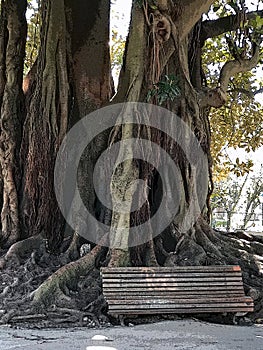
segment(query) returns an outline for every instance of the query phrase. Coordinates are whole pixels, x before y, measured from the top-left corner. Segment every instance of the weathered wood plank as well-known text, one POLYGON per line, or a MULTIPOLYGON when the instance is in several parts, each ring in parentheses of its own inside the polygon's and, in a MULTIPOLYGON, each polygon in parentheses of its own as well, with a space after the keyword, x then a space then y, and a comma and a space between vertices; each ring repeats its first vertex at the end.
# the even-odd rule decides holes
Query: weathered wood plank
POLYGON ((205 300, 200 298, 190 299, 186 297, 181 299, 153 298, 152 300, 146 299, 142 296, 141 300, 125 300, 125 302, 122 300, 109 300, 109 305, 134 305, 138 306, 159 305, 178 305, 185 304, 185 306, 194 304, 197 305, 201 304, 207 306, 211 304, 218 304, 219 307, 221 304, 240 303, 245 303, 249 305, 252 303, 251 299, 248 297, 239 297, 235 298, 231 297, 229 298, 223 297, 225 298, 213 298, 205 300))
POLYGON ((157 278, 153 277, 132 279, 125 279, 121 278, 115 279, 104 279, 104 284, 125 283, 139 283, 143 284, 147 283, 165 283, 168 281, 172 283, 179 283, 183 282, 192 283, 197 283, 201 280, 203 282, 229 282, 227 281, 234 282, 242 282, 242 277, 234 277, 230 276, 226 277, 216 277, 218 276, 210 277, 194 278, 191 276, 187 278, 172 278, 174 277, 166 278, 157 278))
MULTIPOLYGON (((200 294, 209 295, 206 288, 202 286, 202 289, 196 288, 192 288, 191 286, 189 287, 185 287, 189 289, 179 288, 168 288, 162 287, 161 289, 157 287, 152 289, 148 288, 143 288, 143 291, 148 293, 146 294, 158 294, 160 290, 163 294, 161 295, 170 294, 178 294, 178 295, 187 293, 192 294, 200 294)), ((234 289, 232 288, 228 288, 215 286, 210 290, 214 293, 218 293, 221 294, 226 293, 230 294, 234 293, 238 293, 244 292, 244 290, 242 286, 238 286, 234 289)), ((110 288, 104 287, 104 292, 108 294, 117 294, 115 293, 121 290, 122 291, 126 291, 131 295, 141 295, 141 287, 137 290, 133 289, 114 288, 110 288)))
MULTIPOLYGON (((187 286, 167 287, 159 287, 157 286, 149 288, 148 287, 144 288, 139 286, 139 287, 130 288, 118 287, 110 287, 104 288, 105 293, 106 292, 122 293, 126 292, 128 293, 139 292, 144 292, 142 293, 149 292, 154 291, 154 292, 158 291, 163 292, 167 291, 168 292, 173 292, 175 293, 184 291, 186 293, 192 291, 198 291, 202 292, 203 291, 207 293, 205 294, 208 294, 208 290, 207 286, 202 286, 194 287, 190 286, 186 287, 187 286)), ((235 286, 235 288, 234 289, 231 285, 229 286, 210 286, 209 288, 209 292, 217 291, 221 290, 231 291, 233 290, 238 291, 242 290, 240 286, 235 286)))
POLYGON ((138 310, 145 309, 174 309, 178 308, 183 309, 189 309, 196 310, 208 308, 217 308, 215 309, 221 308, 221 309, 230 307, 233 308, 243 307, 246 308, 253 306, 253 303, 249 304, 249 305, 243 302, 238 302, 240 303, 224 303, 220 304, 216 303, 207 305, 208 304, 194 304, 196 303, 188 304, 176 304, 178 303, 170 304, 159 304, 139 305, 129 305, 125 304, 113 305, 109 305, 109 309, 112 310, 127 310, 134 309, 138 310))
POLYGON ((125 271, 125 272, 130 273, 137 273, 140 271, 149 273, 150 271, 151 273, 158 272, 191 272, 191 271, 202 272, 209 271, 207 272, 214 271, 241 271, 241 270, 240 266, 236 265, 215 265, 213 266, 187 266, 165 267, 131 267, 109 268, 101 268, 101 272, 105 274, 108 273, 121 273, 125 271))
POLYGON ((193 278, 214 277, 216 276, 221 277, 227 277, 231 276, 236 277, 242 277, 242 275, 241 271, 232 271, 226 272, 220 271, 218 272, 193 272, 185 273, 187 272, 177 273, 169 273, 161 272, 147 273, 141 272, 135 273, 105 273, 107 274, 102 273, 102 275, 105 280, 110 279, 130 279, 154 277, 155 278, 188 278, 192 277, 193 278))
MULTIPOLYGON (((153 299, 158 297, 159 299, 170 300, 176 300, 184 298, 191 299, 196 299, 197 297, 200 299, 206 300, 210 300, 214 298, 237 298, 244 297, 244 294, 235 294, 237 293, 229 294, 214 294, 211 296, 195 294, 190 295, 185 293, 183 294, 177 295, 173 294, 161 296, 157 294, 153 295, 143 295, 143 299, 146 300, 153 300, 153 299)), ((110 301, 113 300, 138 300, 138 295, 109 295, 105 294, 105 299, 110 301)))
POLYGON ((236 307, 232 307, 216 308, 190 309, 179 308, 175 309, 151 309, 131 310, 133 309, 125 310, 109 310, 109 313, 112 314, 121 315, 126 314, 130 315, 135 314, 135 315, 140 314, 184 314, 190 313, 188 314, 210 313, 223 313, 227 312, 231 313, 242 312, 253 312, 253 307, 249 307, 240 306, 236 307))
MULTIPOLYGON (((193 299, 197 298, 210 299, 218 297, 219 298, 230 297, 237 298, 245 296, 243 292, 238 293, 232 292, 234 293, 228 293, 224 292, 220 293, 213 292, 213 295, 211 296, 206 293, 184 293, 161 293, 157 292, 159 293, 143 293, 143 298, 146 299, 158 298, 163 299, 169 298, 174 299, 182 299, 183 297, 187 297, 187 299, 193 299)), ((105 298, 111 300, 117 299, 128 300, 138 300, 138 297, 142 297, 142 293, 138 293, 136 294, 132 293, 128 293, 123 295, 118 295, 117 293, 111 294, 113 293, 104 293, 105 298)))
POLYGON ((240 282, 230 282, 232 281, 226 282, 222 281, 222 282, 190 282, 192 281, 186 282, 173 282, 167 281, 169 282, 155 283, 133 283, 135 282, 127 283, 108 283, 107 286, 109 288, 117 288, 117 287, 129 289, 129 288, 144 287, 150 288, 169 287, 210 287, 211 285, 216 286, 230 286, 234 287, 236 286, 240 286, 240 282))

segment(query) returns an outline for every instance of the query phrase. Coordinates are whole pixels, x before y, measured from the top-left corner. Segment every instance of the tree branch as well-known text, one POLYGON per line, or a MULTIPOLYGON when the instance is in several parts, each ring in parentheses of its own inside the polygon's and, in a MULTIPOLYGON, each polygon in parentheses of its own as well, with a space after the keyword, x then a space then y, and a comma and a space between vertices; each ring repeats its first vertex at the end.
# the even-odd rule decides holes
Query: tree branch
MULTIPOLYGON (((203 45, 205 41, 209 38, 212 38, 220 35, 230 31, 238 29, 239 25, 238 15, 232 15, 214 20, 203 21, 201 31, 200 37, 201 45, 203 45)), ((247 13, 246 16, 248 21, 255 19, 257 15, 258 16, 263 17, 263 12, 262 10, 260 11, 256 11, 247 13)))
POLYGON ((263 88, 261 88, 253 92, 254 96, 256 96, 258 94, 262 94, 263 92, 263 88))
POLYGON ((252 92, 254 91, 247 90, 243 88, 233 88, 235 89, 228 90, 227 93, 240 93, 245 95, 249 98, 251 99, 256 95, 252 92))
MULTIPOLYGON (((227 99, 227 89, 230 78, 235 74, 245 72, 250 70, 256 66, 259 60, 260 46, 254 43, 255 46, 253 56, 249 59, 238 60, 234 60, 226 62, 221 70, 218 85, 218 87, 214 89, 204 88, 198 94, 198 102, 200 107, 203 108, 208 106, 218 108, 222 107, 225 103, 227 99)), ((239 92, 246 93, 250 98, 263 91, 260 89, 255 92, 248 93, 245 89, 239 89, 239 92)))
POLYGON ((260 46, 255 44, 255 47, 253 56, 249 59, 232 60, 225 63, 220 73, 219 84, 220 87, 223 92, 227 91, 228 84, 231 77, 236 74, 248 71, 255 67, 258 63, 259 60, 260 46))
POLYGON ((217 88, 212 89, 208 88, 204 89, 198 93, 198 103, 200 107, 200 108, 211 107, 218 108, 222 107, 225 103, 227 99, 227 96, 225 92, 221 89, 217 87, 217 88))
POLYGON ((231 89, 227 91, 227 93, 231 93, 235 92, 244 94, 248 96, 249 98, 253 98, 258 94, 262 94, 263 92, 263 88, 261 88, 257 90, 247 90, 243 88, 237 88, 239 87, 232 89, 231 89))
POLYGON ((198 21, 201 18, 202 14, 208 12, 208 11, 210 7, 214 2, 214 0, 183 0, 185 1, 180 1, 180 15, 176 22, 177 27, 180 34, 180 39, 181 39, 185 38, 188 33, 190 32, 193 27, 198 21))

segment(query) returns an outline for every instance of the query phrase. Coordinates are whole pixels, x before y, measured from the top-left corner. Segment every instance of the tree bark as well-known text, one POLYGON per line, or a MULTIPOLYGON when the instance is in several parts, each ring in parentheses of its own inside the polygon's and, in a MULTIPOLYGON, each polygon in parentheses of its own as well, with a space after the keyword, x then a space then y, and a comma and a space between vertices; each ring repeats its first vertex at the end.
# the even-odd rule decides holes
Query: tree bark
MULTIPOLYGON (((161 7, 156 11, 148 9, 149 13, 145 13, 135 4, 133 5, 131 26, 122 74, 119 91, 116 97, 116 101, 145 101, 148 91, 152 88, 153 84, 161 80, 164 72, 180 76, 180 98, 175 99, 174 103, 167 101, 165 106, 173 111, 193 129, 207 158, 207 166, 203 169, 204 175, 207 179, 209 175, 207 171, 211 165, 210 146, 210 133, 207 113, 199 107, 197 92, 191 84, 190 79, 188 56, 188 45, 191 45, 186 38, 182 39, 181 34, 174 30, 170 19, 174 17, 177 10, 176 5, 161 12, 161 7), (162 51, 172 44, 174 53, 164 66, 160 64, 162 51), (166 35, 157 31, 161 26, 158 22, 167 23, 173 28, 166 28, 166 35), (147 27, 148 20, 153 15, 155 28, 147 27), (151 34, 145 34, 145 30, 154 32, 156 28, 157 34, 151 38, 151 34), (150 37, 148 45, 144 38, 148 35, 150 37), (161 67, 157 74, 156 67, 161 67), (137 33, 133 33, 135 27, 137 33), (146 71, 143 67, 148 67, 146 71), (167 12, 171 14, 170 18, 167 12)), ((164 136, 160 133, 154 136, 154 131, 147 129, 148 138, 167 150, 170 146, 173 159, 181 171, 180 204, 180 212, 175 215, 173 223, 183 237, 187 236, 196 229, 193 225, 185 231, 185 215, 194 215, 194 209, 193 204, 197 186, 197 168, 191 164, 180 149, 173 144, 166 143, 160 140, 164 136)), ((121 199, 132 201, 132 195, 130 184, 138 180, 139 171, 132 160, 132 151, 121 146, 119 156, 123 158, 123 154, 129 154, 131 161, 125 162, 120 171, 116 171, 112 179, 112 190, 113 208, 118 208, 121 199)), ((128 247, 130 219, 129 215, 124 216, 115 214, 113 209, 112 233, 114 246, 115 240, 120 245, 119 249, 112 249, 110 266, 122 265, 129 263, 129 259, 124 258, 124 251, 128 251, 128 247), (120 227, 126 227, 126 232, 120 227)), ((132 137, 134 131, 132 125, 124 125, 121 130, 121 141, 132 137)), ((154 182, 153 173, 145 168, 140 175, 146 179, 145 183, 148 187, 150 182, 154 182)), ((145 261, 142 255, 150 249, 154 249, 154 244, 150 244, 140 251, 141 247, 137 249, 138 260, 145 261)), ((175 28, 182 23, 177 18, 174 22, 175 28)), ((147 234, 151 237, 151 227, 147 234)), ((149 259, 152 263, 157 258, 149 259)), ((205 191, 208 196, 208 185, 205 191)), ((141 197, 145 196, 142 189, 141 197)), ((189 218, 194 224, 194 218, 189 218)), ((208 209, 204 209, 203 215, 208 209)))
POLYGON ((1 9, 3 20, 1 23, 1 36, 0 43, 1 47, 0 72, 0 102, 1 112, 0 127, 1 131, 0 142, 0 158, 3 183, 3 205, 1 214, 2 230, 1 240, 5 245, 9 246, 20 238, 21 231, 19 205, 19 196, 21 177, 19 166, 19 154, 21 141, 22 125, 25 117, 24 100, 22 91, 23 69, 27 28, 25 14, 27 3, 25 0, 19 1, 9 0, 2 3, 1 9))
MULTIPOLYGON (((44 25, 42 29, 41 40, 41 49, 38 60, 36 87, 30 105, 25 126, 22 150, 25 178, 23 189, 23 203, 22 207, 24 228, 28 236, 43 233, 47 237, 50 250, 56 251, 62 241, 65 229, 65 222, 59 210, 54 193, 53 178, 56 155, 61 143, 69 128, 82 117, 99 107, 108 100, 111 93, 110 68, 108 43, 109 31, 107 24, 109 20, 109 1, 92 1, 86 4, 81 1, 60 0, 55 2, 49 1, 44 4, 42 9, 44 25)), ((85 191, 90 194, 89 184, 79 184, 85 187, 85 191)))

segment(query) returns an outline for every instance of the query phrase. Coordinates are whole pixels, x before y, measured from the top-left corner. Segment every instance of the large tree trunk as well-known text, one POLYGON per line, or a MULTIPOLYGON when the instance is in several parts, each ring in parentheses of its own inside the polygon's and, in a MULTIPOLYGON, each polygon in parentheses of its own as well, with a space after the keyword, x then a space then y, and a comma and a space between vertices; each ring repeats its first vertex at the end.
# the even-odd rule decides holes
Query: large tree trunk
MULTIPOLYGON (((189 41, 187 37, 182 39, 176 28, 177 5, 171 8, 163 9, 162 13, 157 10, 145 9, 145 13, 135 2, 133 10, 133 14, 128 43, 119 91, 116 97, 116 101, 145 101, 147 92, 153 89, 155 84, 162 80, 165 74, 177 76, 180 83, 180 95, 172 102, 168 98, 163 106, 173 111, 193 131, 207 161, 194 164, 191 159, 187 159, 180 144, 164 136, 162 132, 156 133, 152 128, 142 132, 137 137, 147 137, 169 152, 180 172, 179 175, 170 174, 163 180, 165 188, 174 190, 171 177, 178 176, 177 180, 179 188, 177 195, 177 200, 180 204, 180 209, 178 213, 174 213, 174 218, 170 226, 170 231, 175 228, 180 236, 176 238, 173 233, 166 230, 165 241, 170 236, 180 240, 180 244, 185 240, 189 240, 195 236, 196 226, 196 208, 201 198, 196 198, 201 175, 205 179, 209 179, 211 163, 210 148, 210 131, 207 111, 199 105, 199 96, 190 79, 188 56, 188 47, 192 47, 196 37, 189 41), (147 21, 152 18, 153 24, 147 29, 147 21), (149 40, 145 40, 145 31, 150 31, 149 40), (186 225, 186 215, 189 226, 186 225)), ((115 200, 117 207, 121 197, 132 202, 132 195, 129 185, 138 179, 139 174, 145 181, 145 186, 158 183, 152 177, 157 175, 147 166, 141 171, 132 160, 129 162, 125 162, 120 171, 112 177, 113 209, 115 200)), ((126 215, 126 219, 120 215, 113 215, 112 232, 115 236, 118 232, 120 237, 114 237, 112 244, 114 248, 111 252, 111 265, 123 265, 123 258, 124 250, 128 251, 129 227, 130 229, 129 215, 126 215), (126 233, 122 229, 118 230, 118 221, 121 228, 125 221, 126 233), (116 248, 116 242, 121 246, 116 248), (121 260, 118 262, 118 254, 121 260)), ((136 248, 138 260, 146 264, 153 263, 153 253, 145 254, 147 250, 152 249, 153 244, 149 244, 145 247, 136 248), (152 257, 147 262, 141 255, 152 257)), ((125 124, 122 128, 122 139, 131 138, 134 132, 131 124, 125 124)), ((132 151, 126 149, 124 145, 120 150, 120 157, 128 152, 131 159, 133 158, 132 151)), ((210 190, 207 182, 203 187, 203 198, 208 196, 210 190)), ((207 216, 207 207, 203 206, 200 211, 200 215, 207 216)), ((193 256, 193 260, 186 263, 202 262, 199 258, 193 256)), ((168 119, 166 129, 180 127, 180 125, 169 125, 168 119)), ((159 100, 154 96, 150 102, 157 104, 159 100)), ((173 252, 174 242, 167 253, 173 252)), ((143 189, 140 197, 144 196, 145 191, 143 189)), ((152 189, 153 193, 157 191, 157 187, 152 189)), ((155 205, 152 200, 150 206, 155 205)), ((146 233, 150 237, 152 232, 146 233)), ((161 256, 156 259, 162 261, 161 256)), ((161 154, 156 154, 157 159, 161 154)))
POLYGON ((86 4, 81 1, 68 1, 60 0, 55 2, 51 1, 44 3, 42 11, 44 15, 41 42, 41 49, 38 60, 36 88, 28 112, 24 133, 23 154, 25 178, 23 190, 23 205, 22 212, 24 224, 24 228, 29 236, 41 233, 48 239, 48 247, 53 251, 57 250, 63 238, 65 229, 65 222, 59 210, 54 193, 53 180, 56 155, 67 130, 77 121, 107 101, 111 93, 109 55, 108 43, 109 31, 107 26, 109 13, 109 1, 92 1, 86 4))
POLYGON ((25 117, 24 100, 22 91, 23 69, 27 28, 25 14, 27 3, 26 1, 7 0, 2 3, 1 25, 0 32, 1 37, 0 52, 1 57, 0 60, 0 101, 1 115, 0 126, 1 130, 0 143, 0 158, 3 183, 3 205, 1 214, 2 232, 1 239, 2 243, 9 245, 20 239, 21 231, 20 214, 19 210, 20 200, 21 176, 19 158, 19 154, 22 135, 22 125, 25 117))

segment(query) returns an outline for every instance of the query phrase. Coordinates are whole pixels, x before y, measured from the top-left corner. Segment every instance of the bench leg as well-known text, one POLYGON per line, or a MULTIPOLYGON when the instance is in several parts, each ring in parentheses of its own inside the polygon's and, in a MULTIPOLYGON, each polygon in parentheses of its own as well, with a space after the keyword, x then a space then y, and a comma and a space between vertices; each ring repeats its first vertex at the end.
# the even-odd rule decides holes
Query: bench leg
POLYGON ((236 312, 238 313, 234 313, 233 318, 233 324, 236 325, 238 324, 238 318, 246 315, 248 313, 246 312, 236 312))
POLYGON ((125 321, 124 315, 119 315, 119 321, 122 327, 126 327, 125 326, 124 319, 125 321))

